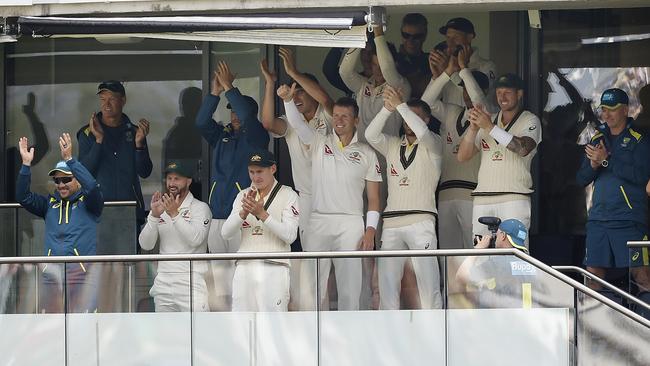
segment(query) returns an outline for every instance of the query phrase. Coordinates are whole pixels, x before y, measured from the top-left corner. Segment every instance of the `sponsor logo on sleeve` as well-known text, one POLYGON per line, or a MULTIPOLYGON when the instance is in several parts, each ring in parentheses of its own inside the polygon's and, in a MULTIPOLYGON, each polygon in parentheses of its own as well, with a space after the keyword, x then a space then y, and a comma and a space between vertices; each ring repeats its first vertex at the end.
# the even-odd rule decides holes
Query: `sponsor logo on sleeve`
POLYGON ((291 209, 294 216, 299 216, 299 212, 292 204, 291 209))
POLYGON ((205 219, 207 220, 204 220, 203 224, 205 225, 203 226, 207 226, 210 222, 210 219, 205 219))
POLYGON ((490 147, 487 142, 483 139, 481 139, 481 146, 484 151, 489 151, 490 149, 490 147))
POLYGON ((332 150, 326 143, 324 146, 324 155, 328 156, 332 156, 334 155, 332 150))
POLYGON ((531 125, 528 129, 531 131, 535 130, 537 127, 536 125, 531 125))
POLYGON ((394 167, 394 166, 391 162, 390 172, 391 176, 399 176, 399 175, 395 168, 394 167))

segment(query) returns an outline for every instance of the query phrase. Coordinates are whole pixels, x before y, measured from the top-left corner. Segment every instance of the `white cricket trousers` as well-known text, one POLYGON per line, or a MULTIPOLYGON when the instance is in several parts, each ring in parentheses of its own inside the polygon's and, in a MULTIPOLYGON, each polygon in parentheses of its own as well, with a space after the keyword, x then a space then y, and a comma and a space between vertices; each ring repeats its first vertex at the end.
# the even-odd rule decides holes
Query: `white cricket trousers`
MULTIPOLYGON (((209 266, 212 277, 212 285, 209 290, 210 308, 214 311, 229 311, 231 307, 230 302, 232 295, 232 281, 234 270, 234 261, 230 260, 222 260, 218 261, 211 261, 209 266)), ((236 253, 239 249, 241 241, 240 232, 234 239, 226 240, 221 236, 221 229, 226 220, 224 219, 213 219, 210 228, 208 236, 208 248, 210 253, 236 253)))
POLYGON ((191 281, 193 286, 190 286, 190 277, 189 273, 158 273, 154 280, 154 284, 150 290, 149 294, 154 298, 155 312, 190 312, 190 301, 193 304, 192 309, 196 312, 202 312, 209 311, 207 287, 203 274, 193 271, 191 281))
MULTIPOLYGON (((484 225, 478 222, 478 217, 489 216, 498 217, 503 221, 510 219, 518 219, 526 226, 527 230, 530 228, 531 208, 530 198, 511 201, 501 203, 480 205, 474 204, 472 222, 474 235, 483 235, 490 234, 487 225, 484 225)), ((525 241, 526 249, 530 245, 528 236, 525 241)))
POLYGON ((472 224, 473 204, 471 200, 445 200, 439 202, 437 206, 438 212, 439 238, 439 249, 471 249, 473 246, 472 224))
MULTIPOLYGON (((304 259, 290 259, 291 266, 290 271, 291 285, 290 292, 292 307, 295 310, 315 310, 315 300, 310 299, 310 289, 316 286, 310 286, 310 282, 315 281, 315 275, 311 274, 315 272, 315 260, 304 259)), ((311 213, 311 195, 300 192, 298 201, 300 210, 299 223, 299 232, 300 242, 305 252, 309 242, 307 237, 310 217, 311 213)))
POLYGON ((290 271, 287 265, 256 260, 242 261, 241 260, 236 263, 233 279, 232 311, 265 312, 287 311, 289 300, 290 276, 290 271))
MULTIPOLYGON (((440 273, 437 257, 415 257, 411 258, 405 257, 378 258, 379 292, 380 296, 380 310, 400 310, 400 298, 401 282, 406 261, 410 259, 416 277, 421 306, 424 309, 442 308, 442 301, 440 289, 440 273)), ((384 228, 382 235, 381 251, 398 250, 437 250, 437 240, 435 230, 435 219, 431 219, 419 222, 407 226, 396 228, 384 228)))
MULTIPOLYGON (((352 251, 357 250, 364 233, 364 224, 362 216, 329 214, 319 214, 312 211, 308 233, 309 243, 307 251, 352 251)), ((361 259, 355 258, 341 258, 339 259, 320 259, 318 263, 318 278, 317 282, 320 295, 318 300, 322 306, 327 293, 327 286, 330 270, 333 264, 336 278, 338 301, 338 310, 359 310, 359 304, 362 280, 362 268, 361 259)))

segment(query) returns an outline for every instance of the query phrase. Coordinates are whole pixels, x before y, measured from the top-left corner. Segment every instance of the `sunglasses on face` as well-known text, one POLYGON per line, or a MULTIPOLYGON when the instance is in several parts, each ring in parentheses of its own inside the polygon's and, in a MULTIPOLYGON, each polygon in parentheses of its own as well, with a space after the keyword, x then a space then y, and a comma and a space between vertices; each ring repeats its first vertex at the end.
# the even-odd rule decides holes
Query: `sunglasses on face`
POLYGON ((426 33, 421 33, 413 34, 405 32, 401 32, 402 38, 406 39, 419 40, 419 41, 424 40, 425 36, 426 38, 426 33))
POLYGON ((54 177, 53 180, 56 185, 57 183, 57 185, 61 183, 66 184, 70 183, 73 179, 73 177, 54 177))

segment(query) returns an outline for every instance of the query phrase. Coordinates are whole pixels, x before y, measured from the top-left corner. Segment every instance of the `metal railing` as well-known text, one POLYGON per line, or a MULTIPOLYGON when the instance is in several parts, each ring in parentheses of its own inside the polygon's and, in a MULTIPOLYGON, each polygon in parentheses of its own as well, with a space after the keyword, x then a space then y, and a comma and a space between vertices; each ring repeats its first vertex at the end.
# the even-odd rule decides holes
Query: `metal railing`
POLYGON ((276 259, 319 259, 342 258, 374 258, 397 257, 446 257, 511 255, 529 263, 558 280, 581 292, 586 294, 621 314, 649 328, 650 324, 649 320, 623 306, 581 283, 567 276, 556 269, 516 249, 460 249, 446 250, 406 250, 384 251, 351 251, 329 252, 296 252, 274 253, 240 253, 198 254, 150 255, 117 255, 44 257, 46 256, 20 257, 0 257, 0 264, 74 263, 99 262, 131 262, 154 261, 200 261, 223 260, 253 260, 276 259))

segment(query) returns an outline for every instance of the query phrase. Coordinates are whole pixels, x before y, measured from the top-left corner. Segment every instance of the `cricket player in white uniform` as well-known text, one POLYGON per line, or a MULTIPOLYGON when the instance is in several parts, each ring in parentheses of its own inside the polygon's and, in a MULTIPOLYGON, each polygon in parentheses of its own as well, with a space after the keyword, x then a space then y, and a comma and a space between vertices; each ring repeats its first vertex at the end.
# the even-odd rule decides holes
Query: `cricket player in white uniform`
MULTIPOLYGON (((340 98, 335 104, 333 110, 333 132, 323 137, 305 124, 295 123, 296 119, 291 117, 298 112, 292 98, 296 87, 295 82, 290 89, 287 85, 282 85, 278 90, 278 95, 283 99, 289 122, 295 129, 302 142, 310 147, 312 158, 312 216, 310 220, 308 237, 311 242, 310 246, 314 251, 370 250, 374 249, 374 238, 379 218, 379 194, 381 178, 381 170, 375 153, 369 145, 358 141, 356 127, 358 121, 358 107, 352 98, 340 98), (368 206, 367 221, 365 231, 363 220, 363 194, 366 189, 368 206)), ((325 297, 330 269, 333 262, 337 282, 338 302, 338 310, 358 310, 359 306, 362 277, 361 259, 319 260, 318 282, 321 295, 320 299, 321 305, 325 297)))
MULTIPOLYGON (((489 79, 490 85, 490 89, 488 101, 492 100, 494 92, 493 89, 496 76, 496 66, 492 61, 480 57, 477 48, 470 46, 476 35, 475 28, 471 21, 465 18, 452 18, 445 25, 438 30, 446 39, 447 47, 445 51, 447 57, 452 57, 462 49, 464 49, 468 58, 467 67, 471 70, 476 70, 485 74, 489 79)), ((452 103, 460 106, 464 106, 462 79, 457 72, 450 76, 450 82, 446 84, 442 94, 442 100, 448 103, 452 103)), ((495 107, 490 104, 485 106, 491 111, 495 107)), ((434 56, 435 52, 432 52, 430 56, 434 56)))
POLYGON ((442 150, 442 169, 438 194, 438 203, 439 247, 443 249, 453 249, 472 248, 472 211, 473 207, 471 193, 476 188, 478 171, 480 160, 478 154, 465 163, 460 163, 456 156, 460 143, 470 124, 469 119, 469 111, 475 106, 485 105, 485 96, 489 87, 488 77, 480 71, 472 71, 467 66, 467 46, 457 56, 430 58, 430 68, 432 72, 432 78, 421 99, 430 105, 432 115, 441 122, 442 150), (463 87, 464 107, 451 103, 447 103, 439 100, 443 90, 449 82, 452 75, 457 74, 461 77, 463 87))
MULTIPOLYGON (((371 62, 372 76, 368 78, 356 72, 355 68, 360 57, 361 49, 349 49, 342 59, 339 71, 341 77, 348 88, 356 93, 356 98, 359 109, 359 123, 357 129, 359 140, 365 143, 365 129, 383 107, 384 103, 382 95, 385 87, 389 85, 400 90, 406 99, 410 97, 411 87, 407 79, 398 72, 393 56, 389 48, 381 27, 374 27, 374 47, 371 62)), ((398 136, 402 122, 399 114, 393 114, 386 122, 383 133, 393 136, 398 136)))
MULTIPOLYGON (((365 131, 367 141, 386 158, 388 169, 388 199, 386 208, 383 214, 382 250, 402 250, 406 249, 429 250, 437 249, 437 240, 435 230, 435 222, 437 214, 435 192, 440 175, 441 163, 441 145, 440 136, 429 130, 427 125, 430 121, 428 104, 420 100, 404 103, 398 92, 389 86, 384 91, 385 106, 377 115, 365 131), (396 111, 403 117, 405 134, 401 137, 389 136, 381 133, 384 124, 390 115, 396 111)), ((417 281, 421 307, 426 309, 441 308, 440 275, 437 259, 433 257, 411 258, 417 281)), ((378 258, 378 266, 380 301, 380 309, 400 309, 400 287, 405 263, 408 258, 378 258)))
MULTIPOLYGON (((248 168, 252 185, 238 194, 234 202, 232 211, 222 229, 223 238, 228 238, 241 234, 241 244, 239 252, 289 252, 291 243, 296 239, 299 219, 298 194, 289 187, 280 184, 273 178, 277 169, 275 159, 272 153, 266 150, 260 150, 251 154, 248 160, 248 168)), ((233 311, 288 311, 290 281, 289 260, 277 260, 243 260, 237 261, 233 281, 233 311)))
MULTIPOLYGON (((295 131, 287 121, 287 115, 275 117, 275 83, 277 76, 271 73, 265 59, 261 63, 261 70, 266 82, 262 113, 263 126, 276 138, 285 137, 291 161, 292 174, 295 188, 299 195, 299 203, 301 210, 299 230, 300 243, 304 250, 311 251, 310 242, 307 237, 307 228, 311 212, 311 157, 308 147, 301 142, 295 131)), ((333 102, 325 90, 313 75, 302 73, 297 70, 293 53, 289 48, 280 47, 279 52, 286 72, 298 85, 294 97, 296 106, 299 112, 298 121, 307 125, 323 135, 331 131, 331 117, 333 102)), ((291 273, 292 280, 291 295, 292 308, 297 308, 305 310, 315 310, 316 301, 309 292, 309 283, 315 281, 308 276, 304 278, 299 274, 304 272, 314 273, 316 269, 306 265, 315 261, 292 260, 291 273), (306 268, 301 268, 304 263, 306 268)))
POLYGON ((491 216, 513 218, 520 220, 529 230, 531 211, 530 195, 533 191, 530 169, 531 161, 542 138, 540 119, 532 113, 523 109, 522 101, 524 93, 522 80, 514 74, 505 74, 497 79, 495 84, 497 99, 500 111, 492 116, 483 110, 475 108, 470 111, 470 127, 461 142, 457 156, 460 162, 469 161, 475 154, 480 154, 481 161, 478 176, 478 184, 473 194, 474 200, 472 224, 475 236, 488 234, 487 226, 480 224, 478 218, 484 216, 491 216))
MULTIPOLYGON (((206 203, 194 198, 189 189, 191 182, 191 171, 179 161, 170 161, 166 167, 166 193, 155 192, 152 197, 151 208, 147 221, 139 236, 140 246, 146 250, 152 250, 158 242, 160 254, 202 254, 207 252, 207 240, 212 217, 211 209, 206 203)), ((204 278, 208 268, 206 262, 194 262, 191 267, 187 261, 162 261, 158 263, 157 272, 150 294, 154 299, 155 311, 162 312, 209 311, 206 282, 204 278)))

